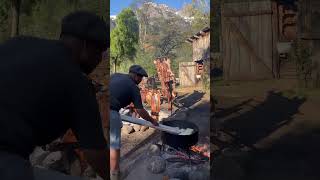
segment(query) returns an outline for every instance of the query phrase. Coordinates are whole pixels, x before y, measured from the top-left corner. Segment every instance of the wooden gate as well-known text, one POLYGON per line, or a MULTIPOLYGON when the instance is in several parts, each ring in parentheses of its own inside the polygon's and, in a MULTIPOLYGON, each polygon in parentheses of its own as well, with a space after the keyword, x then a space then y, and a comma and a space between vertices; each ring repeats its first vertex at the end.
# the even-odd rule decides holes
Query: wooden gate
POLYGON ((222 53, 224 74, 225 80, 243 80, 266 79, 274 78, 274 59, 277 59, 276 47, 277 35, 276 31, 277 27, 277 18, 273 12, 274 4, 269 0, 264 1, 246 2, 224 3, 223 2, 221 11, 222 13, 222 53))
POLYGON ((180 62, 179 65, 179 73, 180 85, 183 86, 194 86, 196 83, 196 67, 195 62, 180 62))

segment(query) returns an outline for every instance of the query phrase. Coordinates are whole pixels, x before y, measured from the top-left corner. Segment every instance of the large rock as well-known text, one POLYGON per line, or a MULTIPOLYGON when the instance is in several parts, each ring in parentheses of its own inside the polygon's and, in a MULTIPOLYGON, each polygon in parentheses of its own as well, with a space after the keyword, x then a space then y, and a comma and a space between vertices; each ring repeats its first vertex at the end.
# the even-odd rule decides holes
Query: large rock
POLYGON ((159 156, 153 156, 148 160, 147 169, 154 174, 158 174, 164 172, 166 168, 166 161, 162 158, 159 156))
POLYGON ((149 129, 150 128, 146 126, 142 126, 140 130, 141 131, 143 132, 149 129))
POLYGON ((49 151, 45 151, 40 147, 36 147, 33 152, 29 157, 30 162, 32 166, 41 165, 43 160, 47 157, 50 152, 49 151))
POLYGON ((129 134, 133 133, 134 131, 133 127, 129 125, 125 124, 124 124, 122 128, 124 132, 124 133, 129 134))
POLYGON ((141 125, 134 124, 133 127, 135 131, 136 132, 140 131, 141 127, 141 125))
POLYGON ((81 176, 81 167, 80 160, 78 159, 74 159, 76 160, 72 161, 69 168, 70 168, 69 171, 70 175, 75 176, 81 176))
POLYGON ((148 150, 147 154, 151 156, 160 156, 161 152, 161 150, 159 146, 155 144, 151 144, 148 149, 148 150))
POLYGON ((85 170, 82 175, 85 177, 87 177, 96 178, 96 174, 94 170, 93 170, 91 166, 88 166, 85 170))
POLYGON ((49 154, 48 155, 44 160, 43 159, 42 165, 47 168, 54 169, 58 168, 61 164, 62 156, 63 156, 61 151, 55 151, 57 152, 53 152, 49 154))

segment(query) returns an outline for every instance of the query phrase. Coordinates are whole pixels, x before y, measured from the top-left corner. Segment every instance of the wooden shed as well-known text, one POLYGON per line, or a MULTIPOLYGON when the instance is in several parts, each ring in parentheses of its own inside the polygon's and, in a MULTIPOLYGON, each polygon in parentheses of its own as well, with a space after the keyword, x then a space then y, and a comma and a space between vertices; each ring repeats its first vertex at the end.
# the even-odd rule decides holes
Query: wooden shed
POLYGON ((297 11, 294 7, 294 0, 290 1, 270 0, 225 0, 221 7, 221 22, 222 42, 221 55, 223 62, 224 78, 227 80, 248 80, 269 79, 277 77, 279 78, 281 72, 286 71, 287 67, 284 63, 280 63, 282 59, 288 59, 287 52, 284 52, 290 42, 296 39, 298 30, 297 21, 297 11))
POLYGON ((210 28, 208 27, 206 27, 204 28, 187 39, 187 43, 188 42, 192 43, 193 52, 193 56, 192 58, 193 62, 195 62, 196 71, 196 75, 201 76, 203 72, 204 68, 204 63, 210 61, 210 28))

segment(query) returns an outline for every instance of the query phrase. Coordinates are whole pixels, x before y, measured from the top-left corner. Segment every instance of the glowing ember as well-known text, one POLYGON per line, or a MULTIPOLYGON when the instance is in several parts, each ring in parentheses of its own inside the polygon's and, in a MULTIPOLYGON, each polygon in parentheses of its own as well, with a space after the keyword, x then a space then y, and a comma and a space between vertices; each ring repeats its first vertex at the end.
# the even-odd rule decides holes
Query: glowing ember
POLYGON ((210 158, 210 149, 208 144, 204 144, 202 145, 196 145, 191 147, 191 150, 202 155, 207 157, 210 158))

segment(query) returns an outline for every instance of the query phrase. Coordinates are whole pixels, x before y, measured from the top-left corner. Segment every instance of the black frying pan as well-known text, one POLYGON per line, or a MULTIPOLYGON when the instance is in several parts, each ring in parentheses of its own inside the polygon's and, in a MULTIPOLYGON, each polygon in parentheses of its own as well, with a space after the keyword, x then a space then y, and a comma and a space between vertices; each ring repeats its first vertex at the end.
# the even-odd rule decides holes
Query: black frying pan
POLYGON ((169 120, 171 121, 167 121, 161 122, 161 124, 173 127, 177 127, 187 129, 185 128, 190 128, 194 130, 192 134, 190 135, 179 135, 173 134, 166 132, 163 131, 161 137, 162 143, 163 143, 177 149, 180 149, 187 150, 192 146, 196 144, 197 144, 198 140, 199 130, 197 126, 193 123, 188 121, 182 120, 169 120))

